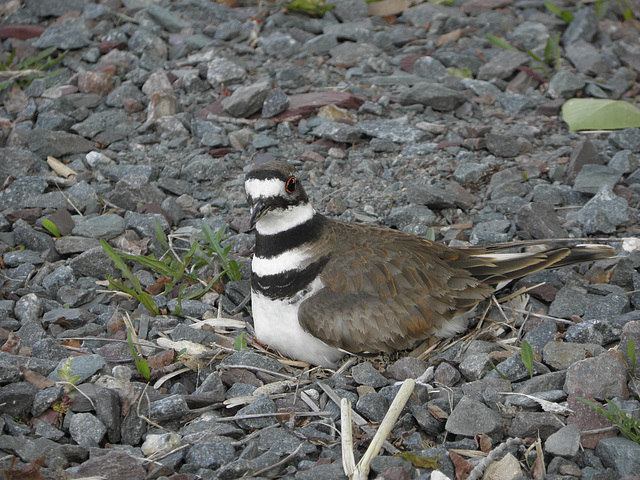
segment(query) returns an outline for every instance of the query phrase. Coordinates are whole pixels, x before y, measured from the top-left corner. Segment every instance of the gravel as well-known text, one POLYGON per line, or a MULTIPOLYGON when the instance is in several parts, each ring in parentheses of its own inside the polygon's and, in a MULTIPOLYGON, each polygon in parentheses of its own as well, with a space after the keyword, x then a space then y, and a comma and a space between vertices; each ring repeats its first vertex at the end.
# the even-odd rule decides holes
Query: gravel
MULTIPOLYGON (((233 479, 244 475, 304 479, 343 479, 337 397, 347 398, 366 424, 382 421, 403 379, 422 378, 383 449, 370 465, 378 478, 427 478, 431 471, 419 457, 440 457, 439 469, 451 478, 478 465, 478 456, 461 457, 454 452, 478 449, 475 439, 492 449, 517 436, 487 470, 487 479, 528 476, 521 466, 535 461, 533 441, 542 438, 548 477, 614 478, 638 474, 638 445, 619 435, 610 422, 579 400, 583 397, 602 406, 609 399, 636 417, 640 391, 627 346, 640 344, 639 315, 640 261, 634 236, 639 227, 640 126, 610 132, 570 133, 561 116, 562 102, 575 96, 636 101, 640 42, 637 29, 610 10, 599 20, 593 4, 561 4, 575 17, 568 25, 538 2, 458 0, 449 6, 426 2, 383 17, 368 14, 380 4, 340 0, 320 19, 288 12, 275 5, 240 2, 233 7, 207 0, 45 1, 6 2, 0 26, 3 62, 13 49, 20 61, 52 47, 54 57, 68 51, 51 73, 43 71, 30 82, 2 71, 0 123, 0 467, 10 478, 233 479), (618 259, 532 275, 516 285, 530 288, 528 302, 476 310, 486 314, 478 338, 431 351, 419 359, 404 353, 358 359, 338 373, 292 364, 253 341, 248 298, 252 247, 242 178, 253 162, 284 158, 296 165, 316 209, 344 221, 384 225, 456 245, 550 238, 603 237, 620 252, 618 259), (216 232, 222 228, 229 257, 241 265, 242 280, 222 283, 191 299, 199 283, 182 281, 165 290, 167 275, 130 259, 147 254, 170 262, 163 236, 180 256, 203 237, 203 222, 216 232), (99 241, 125 254, 132 274, 161 311, 155 316, 137 299, 108 290, 108 278, 122 274, 99 241), (524 338, 536 356, 530 370, 516 350, 524 338), (560 57, 542 65, 548 43, 560 42, 560 57), (486 35, 500 36, 517 48, 500 49, 486 35), (134 361, 133 354, 150 365, 148 381, 134 361), (125 322, 130 319, 137 335, 128 346, 125 322), (556 403, 557 411, 543 411, 543 401, 556 403), (60 237, 46 227, 49 220, 59 229, 60 237)), ((193 273, 206 283, 217 275, 219 265, 199 264, 193 273)), ((357 456, 364 452, 370 433, 356 427, 357 456)))

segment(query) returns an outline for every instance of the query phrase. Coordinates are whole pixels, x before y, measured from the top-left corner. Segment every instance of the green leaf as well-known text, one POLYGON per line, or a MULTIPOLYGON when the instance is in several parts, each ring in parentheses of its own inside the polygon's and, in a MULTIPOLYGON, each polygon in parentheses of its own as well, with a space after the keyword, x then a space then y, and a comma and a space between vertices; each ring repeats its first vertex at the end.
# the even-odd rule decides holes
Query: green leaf
POLYGON ((447 70, 449 73, 455 76, 462 78, 469 78, 469 79, 473 78, 473 75, 469 68, 467 67, 462 68, 448 67, 447 70))
POLYGON ((635 376, 636 360, 636 352, 633 338, 629 338, 629 341, 627 345, 627 349, 626 350, 631 362, 631 374, 635 376))
POLYGON ((51 234, 58 238, 62 236, 58 228, 51 220, 47 219, 43 219, 42 223, 44 228, 48 230, 51 234))
POLYGON ((487 35, 486 37, 489 41, 493 43, 499 47, 505 49, 513 49, 513 48, 510 43, 503 39, 502 38, 491 35, 487 35))
POLYGON ((533 353, 532 348, 528 342, 525 339, 522 343, 521 352, 521 357, 524 364, 530 374, 530 378, 533 378, 533 361, 534 357, 533 353))
POLYGON ((247 347, 247 343, 245 339, 244 340, 245 332, 243 332, 235 338, 234 343, 234 347, 237 351, 241 351, 247 347))
POLYGON ((612 130, 637 127, 640 127, 640 109, 625 101, 602 99, 583 99, 576 98, 566 101, 562 107, 563 120, 567 123, 571 131, 588 130, 612 130))
POLYGON ((150 369, 148 364, 145 359, 141 359, 133 343, 131 330, 127 328, 127 342, 129 346, 130 350, 132 356, 137 369, 143 378, 148 381, 150 378, 150 369))
POLYGON ((420 468, 437 469, 439 468, 439 454, 434 458, 421 456, 415 452, 400 452, 394 456, 405 459, 416 467, 420 468))
POLYGON ((564 20, 566 23, 570 23, 573 19, 573 15, 570 11, 565 9, 561 9, 553 3, 549 1, 545 1, 544 4, 548 10, 564 20))
POLYGON ((290 12, 302 13, 308 15, 316 17, 322 17, 325 13, 333 8, 333 4, 325 4, 324 0, 294 0, 283 7, 290 12))
POLYGON ((435 230, 432 228, 434 227, 430 227, 427 232, 426 237, 427 239, 431 241, 435 241, 435 230))

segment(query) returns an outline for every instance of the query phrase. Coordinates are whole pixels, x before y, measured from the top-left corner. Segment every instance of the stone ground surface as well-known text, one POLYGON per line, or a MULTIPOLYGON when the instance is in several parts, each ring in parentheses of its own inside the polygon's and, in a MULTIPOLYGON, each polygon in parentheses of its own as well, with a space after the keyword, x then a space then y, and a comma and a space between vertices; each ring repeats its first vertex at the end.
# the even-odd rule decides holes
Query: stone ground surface
POLYGON ((148 0, 13 0, 0 3, 3 61, 15 50, 14 70, 1 72, 0 143, 0 467, 5 478, 230 479, 241 477, 319 479, 343 478, 337 398, 349 398, 364 427, 355 430, 357 457, 365 451, 373 426, 384 416, 403 379, 422 377, 381 451, 371 464, 371 478, 428 479, 434 468, 425 458, 438 458, 437 468, 448 477, 463 479, 488 451, 494 452, 484 478, 613 479, 640 476, 640 445, 621 436, 609 421, 578 399, 613 403, 638 420, 640 385, 627 345, 640 346, 638 214, 640 191, 640 128, 590 133, 570 133, 561 116, 561 104, 573 97, 637 100, 640 68, 640 37, 636 20, 623 21, 615 1, 598 18, 594 4, 557 3, 574 15, 569 24, 544 7, 542 0, 458 0, 453 5, 384 3, 368 5, 358 0, 338 0, 322 19, 303 16, 270 4, 148 0), (436 240, 455 245, 547 238, 601 238, 619 251, 618 259, 532 275, 510 288, 531 287, 529 303, 477 309, 482 318, 463 341, 447 342, 417 358, 408 354, 352 360, 335 372, 292 363, 251 340, 248 275, 252 244, 242 178, 253 162, 283 158, 296 164, 316 209, 338 219, 385 225, 424 236, 434 226, 436 240), (241 264, 242 280, 218 282, 201 297, 188 298, 222 269, 215 255, 190 259, 183 278, 126 260, 160 311, 156 316, 136 300, 108 289, 107 275, 121 276, 99 242, 102 238, 121 253, 165 258, 175 273, 193 241, 205 246, 202 223, 216 232, 224 228, 230 258, 241 264), (67 55, 28 84, 20 75, 35 65, 16 64, 52 47, 51 56, 67 55), (135 364, 125 334, 129 320, 151 374, 147 383, 135 364), (535 354, 531 374, 519 354, 524 339, 535 354), (487 35, 507 40, 513 49, 499 48, 487 35), (169 235, 170 251, 158 238, 156 228, 169 235), (49 220, 59 229, 59 238, 46 228, 49 220))

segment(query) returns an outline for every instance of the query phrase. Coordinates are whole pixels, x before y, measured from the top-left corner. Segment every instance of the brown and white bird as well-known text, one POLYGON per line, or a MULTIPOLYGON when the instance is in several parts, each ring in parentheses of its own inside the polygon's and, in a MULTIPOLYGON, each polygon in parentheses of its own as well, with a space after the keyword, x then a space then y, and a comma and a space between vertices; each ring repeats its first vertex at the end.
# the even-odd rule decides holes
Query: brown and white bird
POLYGON ((453 248, 398 231, 379 227, 346 223, 329 219, 314 210, 292 164, 277 161, 257 165, 246 176, 245 187, 251 210, 250 225, 256 229, 256 244, 252 267, 252 310, 256 335, 258 339, 292 358, 331 368, 347 353, 391 352, 411 347, 415 342, 431 336, 448 337, 465 330, 469 314, 479 302, 493 294, 500 284, 542 269, 607 258, 615 254, 613 247, 598 245, 552 248, 536 253, 503 253, 521 244, 453 248))

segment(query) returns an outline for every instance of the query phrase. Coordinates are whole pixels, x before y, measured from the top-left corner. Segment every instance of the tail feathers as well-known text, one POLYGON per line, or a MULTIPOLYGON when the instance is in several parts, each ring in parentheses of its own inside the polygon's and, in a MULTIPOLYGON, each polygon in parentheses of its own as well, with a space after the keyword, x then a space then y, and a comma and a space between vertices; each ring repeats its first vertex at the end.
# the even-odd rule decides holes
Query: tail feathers
POLYGON ((555 248, 539 252, 519 253, 487 253, 471 255, 474 259, 478 260, 478 264, 468 267, 473 277, 490 284, 502 284, 511 280, 523 277, 541 270, 561 267, 574 264, 594 261, 608 258, 615 255, 615 249, 605 245, 579 245, 574 247, 555 248))

